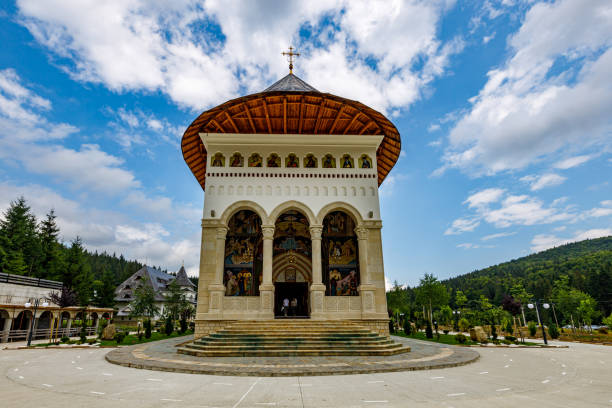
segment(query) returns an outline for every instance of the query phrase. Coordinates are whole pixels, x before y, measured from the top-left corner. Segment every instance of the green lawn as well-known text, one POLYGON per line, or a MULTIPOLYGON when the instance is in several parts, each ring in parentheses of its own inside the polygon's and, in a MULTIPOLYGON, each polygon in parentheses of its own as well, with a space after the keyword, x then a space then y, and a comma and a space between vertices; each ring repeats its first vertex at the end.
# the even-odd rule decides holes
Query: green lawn
MULTIPOLYGON (((148 339, 143 336, 141 341, 136 334, 126 336, 123 341, 120 345, 131 345, 161 340, 182 336, 185 336, 193 334, 193 330, 187 330, 184 334, 180 334, 177 332, 173 332, 169 337, 164 334, 156 332, 153 332, 151 338, 148 339)), ((114 340, 101 340, 100 344, 103 346, 117 346, 117 342, 114 340)))
MULTIPOLYGON (((436 342, 445 344, 454 345, 461 345, 463 344, 456 341, 455 335, 439 333, 439 340, 434 333, 434 337, 432 339, 428 339, 425 334, 425 332, 418 332, 406 335, 402 332, 395 332, 394 335, 420 340, 436 342)), ((467 340, 463 345, 472 345, 479 344, 470 340, 468 335, 467 340)))

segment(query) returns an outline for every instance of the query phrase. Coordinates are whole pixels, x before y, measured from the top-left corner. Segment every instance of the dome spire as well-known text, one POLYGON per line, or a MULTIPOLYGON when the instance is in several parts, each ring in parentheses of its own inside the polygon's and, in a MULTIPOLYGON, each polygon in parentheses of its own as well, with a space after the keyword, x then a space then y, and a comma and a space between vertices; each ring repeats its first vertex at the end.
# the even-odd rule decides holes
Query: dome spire
POLYGON ((296 57, 300 56, 300 53, 294 52, 294 49, 291 45, 288 52, 282 52, 281 55, 286 56, 288 56, 288 58, 290 74, 292 74, 293 68, 293 59, 294 55, 296 57))

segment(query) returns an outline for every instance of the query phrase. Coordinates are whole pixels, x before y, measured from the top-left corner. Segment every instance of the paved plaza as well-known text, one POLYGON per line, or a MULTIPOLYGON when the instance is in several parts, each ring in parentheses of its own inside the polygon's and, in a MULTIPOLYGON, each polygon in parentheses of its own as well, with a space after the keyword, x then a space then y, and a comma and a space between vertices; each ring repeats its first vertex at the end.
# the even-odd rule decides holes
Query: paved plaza
POLYGON ((109 349, 0 350, 0 393, 3 407, 61 407, 72 406, 95 407, 381 407, 431 406, 436 407, 612 407, 612 349, 606 346, 571 344, 569 348, 553 349, 513 349, 487 348, 477 349, 482 356, 475 363, 453 368, 372 374, 303 377, 257 377, 200 375, 154 371, 128 368, 108 363, 104 358, 109 349))

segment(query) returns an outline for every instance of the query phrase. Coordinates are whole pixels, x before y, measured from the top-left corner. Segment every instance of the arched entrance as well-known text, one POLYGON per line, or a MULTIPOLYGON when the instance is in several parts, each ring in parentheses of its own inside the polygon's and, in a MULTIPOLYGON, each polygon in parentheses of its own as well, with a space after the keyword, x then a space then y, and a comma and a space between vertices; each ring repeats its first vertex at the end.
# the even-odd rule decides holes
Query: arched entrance
POLYGON ((275 289, 275 316, 296 318, 309 316, 308 294, 311 281, 312 283, 311 244, 308 218, 300 212, 295 210, 290 210, 283 213, 277 218, 275 223, 273 251, 273 281, 275 289), (289 306, 285 305, 288 300, 289 306))

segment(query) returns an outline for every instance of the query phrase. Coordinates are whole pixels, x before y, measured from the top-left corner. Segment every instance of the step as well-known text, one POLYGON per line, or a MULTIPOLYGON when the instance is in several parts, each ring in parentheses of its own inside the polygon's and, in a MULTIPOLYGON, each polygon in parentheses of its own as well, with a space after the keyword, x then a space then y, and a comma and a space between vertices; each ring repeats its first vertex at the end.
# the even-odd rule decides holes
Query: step
POLYGON ((385 344, 394 343, 392 339, 381 338, 379 339, 367 339, 361 340, 352 339, 348 340, 334 339, 293 339, 289 340, 277 339, 251 340, 253 339, 212 339, 198 340, 194 341, 194 344, 206 345, 215 344, 247 344, 251 345, 266 344, 290 344, 288 345, 297 344, 345 344, 349 345, 356 344, 385 344))
POLYGON ((388 356, 402 353, 409 352, 411 348, 399 346, 393 349, 381 349, 372 350, 357 348, 344 349, 328 348, 322 349, 318 348, 294 350, 280 349, 252 350, 241 351, 235 350, 221 350, 207 351, 191 349, 186 347, 182 347, 178 348, 178 353, 203 357, 274 357, 297 356, 388 356))

